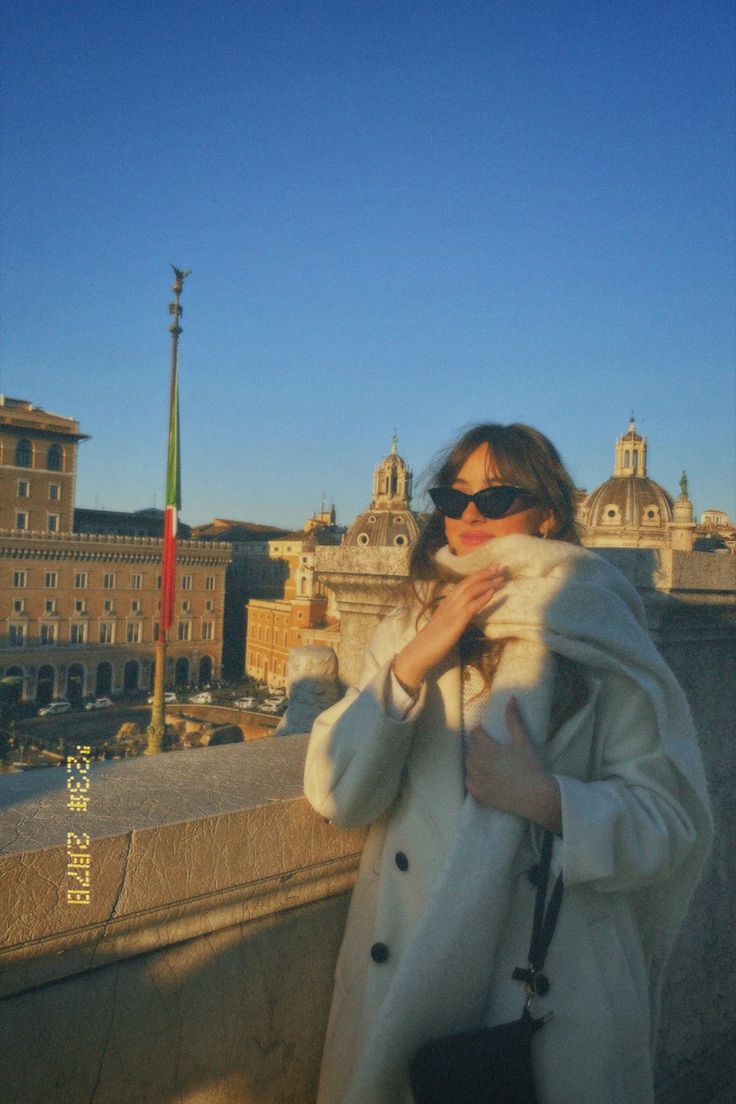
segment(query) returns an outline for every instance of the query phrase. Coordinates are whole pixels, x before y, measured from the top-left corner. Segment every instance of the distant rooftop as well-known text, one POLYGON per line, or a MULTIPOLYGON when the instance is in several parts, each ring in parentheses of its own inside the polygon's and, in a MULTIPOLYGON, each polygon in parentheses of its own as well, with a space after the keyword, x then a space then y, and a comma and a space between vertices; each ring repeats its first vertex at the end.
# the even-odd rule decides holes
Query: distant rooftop
POLYGON ((0 394, 0 423, 22 426, 38 431, 51 431, 73 437, 78 440, 84 440, 89 439, 89 435, 80 432, 78 422, 73 418, 47 411, 29 401, 0 394))
POLYGON ((235 543, 244 542, 264 541, 281 538, 287 535, 288 531, 279 527, 232 519, 214 518, 211 522, 192 527, 192 539, 213 539, 235 543))
MULTIPOLYGON (((163 533, 163 511, 155 507, 150 507, 135 511, 116 511, 101 509, 74 508, 74 532, 79 533, 146 536, 161 537, 163 533)), ((191 527, 179 521, 177 534, 183 539, 189 539, 191 535, 191 527)))
POLYGON ((232 519, 214 518, 212 522, 192 527, 192 539, 207 539, 237 543, 278 540, 300 540, 310 539, 316 544, 339 544, 345 529, 339 526, 330 524, 319 524, 302 530, 292 530, 246 521, 240 521, 232 519))

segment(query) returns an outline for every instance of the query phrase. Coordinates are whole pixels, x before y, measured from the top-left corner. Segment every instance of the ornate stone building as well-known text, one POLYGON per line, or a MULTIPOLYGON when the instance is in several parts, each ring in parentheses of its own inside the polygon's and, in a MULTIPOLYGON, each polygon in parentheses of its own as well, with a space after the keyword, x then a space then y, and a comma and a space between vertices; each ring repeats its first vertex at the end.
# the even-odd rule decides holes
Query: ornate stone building
MULTIPOLYGON (((21 676, 23 697, 43 704, 55 696, 77 701, 83 697, 150 688, 159 615, 162 541, 156 538, 34 533, 22 537, 0 530, 0 670, 4 676, 21 676)), ((175 619, 167 649, 167 684, 171 686, 193 682, 208 682, 220 672, 225 571, 230 559, 229 545, 178 541, 175 619)))
POLYGON ((344 542, 346 546, 383 547, 389 546, 408 547, 415 542, 419 534, 419 526, 415 515, 410 508, 412 492, 412 472, 397 450, 397 436, 393 435, 391 451, 376 467, 373 479, 373 493, 369 508, 358 516, 348 530, 344 542))
MULTIPOLYGON (((159 606, 162 540, 156 537, 73 532, 77 442, 87 439, 74 420, 46 412, 25 401, 0 397, 0 677, 18 677, 23 697, 44 704, 54 697, 68 697, 72 702, 117 691, 147 689, 151 686, 159 606)), ((225 572, 232 555, 228 544, 178 541, 176 616, 167 653, 167 685, 206 681, 220 674, 225 572)), ((116 525, 126 514, 115 515, 116 525)))
POLYGON ((680 501, 677 520, 674 515, 675 502, 667 491, 647 475, 647 440, 637 433, 633 415, 627 431, 616 442, 613 476, 582 500, 579 510, 583 544, 592 547, 628 547, 663 548, 671 546, 673 522, 679 535, 692 520, 692 509, 686 496, 689 515, 685 518, 685 504, 680 501))
POLYGON ((695 535, 695 549, 736 555, 736 526, 725 511, 714 508, 709 508, 701 513, 699 523, 695 535))

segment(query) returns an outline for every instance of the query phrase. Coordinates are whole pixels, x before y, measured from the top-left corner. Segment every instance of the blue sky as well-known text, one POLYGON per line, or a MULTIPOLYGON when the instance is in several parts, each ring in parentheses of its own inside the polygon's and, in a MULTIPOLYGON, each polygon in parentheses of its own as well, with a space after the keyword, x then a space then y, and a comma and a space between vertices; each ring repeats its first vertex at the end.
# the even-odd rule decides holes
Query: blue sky
POLYGON ((736 516, 733 145, 734 6, 721 0, 568 0, 240 2, 17 2, 4 5, 0 391, 77 418, 91 438, 79 451, 78 505, 130 510, 163 500, 169 353, 170 262, 193 270, 185 288, 180 360, 183 518, 194 525, 220 515, 297 526, 319 506, 323 492, 347 523, 369 502, 373 468, 398 432, 399 450, 418 474, 463 425, 476 421, 524 421, 542 428, 557 443, 578 485, 591 489, 611 474, 614 438, 626 429, 631 409, 649 442, 649 473, 673 493, 685 467, 696 510, 717 506, 736 516))

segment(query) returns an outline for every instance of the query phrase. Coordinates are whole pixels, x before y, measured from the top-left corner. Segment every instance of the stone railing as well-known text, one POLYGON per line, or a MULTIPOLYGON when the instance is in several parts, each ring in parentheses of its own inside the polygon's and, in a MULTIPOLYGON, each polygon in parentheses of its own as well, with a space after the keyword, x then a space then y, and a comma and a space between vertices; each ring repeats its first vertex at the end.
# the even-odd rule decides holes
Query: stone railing
POLYGON ((335 830, 314 813, 300 794, 306 736, 292 736, 248 745, 230 745, 86 767, 83 751, 71 767, 0 777, 2 852, 0 859, 0 914, 3 918, 0 972, 0 1097, 4 1104, 94 1101, 98 1104, 183 1101, 301 1104, 313 1101, 334 963, 362 839, 360 831, 335 830))

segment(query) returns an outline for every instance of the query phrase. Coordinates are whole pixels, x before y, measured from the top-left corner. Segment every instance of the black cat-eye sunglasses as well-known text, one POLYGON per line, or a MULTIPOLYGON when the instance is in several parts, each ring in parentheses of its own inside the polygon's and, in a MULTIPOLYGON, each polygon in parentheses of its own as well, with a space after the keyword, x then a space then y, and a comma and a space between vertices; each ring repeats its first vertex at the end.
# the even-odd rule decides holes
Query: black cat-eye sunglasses
POLYGON ((457 520, 462 516, 470 502, 474 503, 480 514, 489 519, 497 519, 526 508, 538 501, 530 491, 511 485, 488 486, 472 495, 450 487, 431 488, 428 492, 436 508, 447 517, 457 520))

